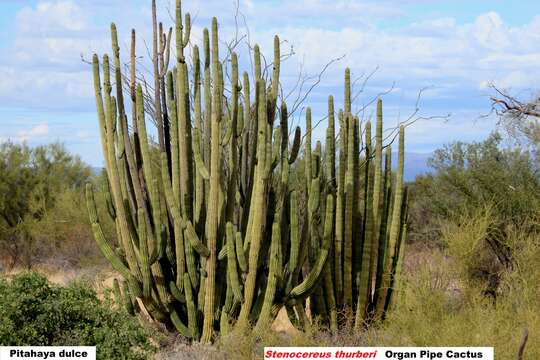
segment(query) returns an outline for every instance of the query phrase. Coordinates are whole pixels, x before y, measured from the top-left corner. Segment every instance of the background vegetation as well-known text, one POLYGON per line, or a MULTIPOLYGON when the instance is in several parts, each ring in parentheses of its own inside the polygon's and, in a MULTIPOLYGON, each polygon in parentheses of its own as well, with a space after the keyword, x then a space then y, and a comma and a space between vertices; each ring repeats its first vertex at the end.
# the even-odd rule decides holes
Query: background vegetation
MULTIPOLYGON (((361 337, 355 336, 352 328, 344 331, 336 338, 314 326, 304 334, 271 332, 260 338, 222 338, 214 347, 202 346, 188 347, 182 340, 172 341, 159 354, 160 359, 180 356, 227 358, 230 354, 247 359, 260 354, 264 345, 429 345, 433 346, 462 345, 495 346, 497 357, 503 359, 515 357, 523 329, 529 328, 529 336, 524 359, 540 358, 540 314, 537 307, 540 302, 540 250, 539 218, 540 190, 539 161, 536 143, 516 144, 506 132, 492 134, 486 141, 475 143, 454 143, 437 150, 430 161, 432 173, 417 177, 410 185, 411 191, 409 229, 404 276, 406 286, 398 291, 398 305, 381 327, 371 329, 361 337)), ((0 240, 3 267, 47 265, 56 268, 98 268, 109 271, 91 236, 81 185, 86 181, 93 181, 97 190, 105 186, 90 168, 57 144, 36 148, 8 143, 0 146, 0 240)), ((144 331, 128 314, 108 309, 114 307, 109 303, 101 304, 90 285, 76 284, 63 288, 48 284, 43 277, 25 275, 10 281, 0 280, 0 314, 0 343, 19 344, 83 344, 98 343, 104 358, 117 358, 113 350, 118 348, 151 350, 144 331), (28 325, 18 330, 14 323, 28 325), (131 334, 126 338, 118 336, 122 333, 131 334)), ((96 191, 99 202, 105 203, 104 192, 96 191)), ((105 230, 113 237, 113 226, 109 223, 105 230)))
MULTIPOLYGON (((87 266, 94 264, 105 265, 94 241, 88 219, 83 189, 87 182, 100 182, 100 177, 94 176, 91 168, 76 156, 69 153, 62 144, 56 143, 32 148, 25 144, 16 144, 7 142, 0 144, 0 268, 10 269, 14 267, 30 267, 43 264, 56 268, 87 266)), ((98 201, 103 201, 102 193, 98 191, 98 201)), ((110 227, 104 226, 109 232, 110 227)))

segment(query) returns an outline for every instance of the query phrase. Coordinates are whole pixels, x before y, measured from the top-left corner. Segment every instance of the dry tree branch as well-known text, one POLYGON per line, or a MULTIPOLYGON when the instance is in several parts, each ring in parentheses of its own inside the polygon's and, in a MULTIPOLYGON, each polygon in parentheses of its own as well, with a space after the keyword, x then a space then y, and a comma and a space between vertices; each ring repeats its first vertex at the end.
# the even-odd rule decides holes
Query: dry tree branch
POLYGON ((406 120, 402 121, 398 121, 397 125, 392 128, 385 129, 384 132, 390 134, 383 136, 383 142, 391 138, 391 139, 386 146, 393 144, 399 133, 399 129, 402 125, 406 128, 421 120, 447 120, 451 117, 451 113, 444 115, 422 116, 418 116, 421 109, 420 103, 422 98, 423 93, 432 87, 424 87, 419 90, 417 94, 413 112, 408 116, 406 120))
MULTIPOLYGON (((352 98, 350 103, 354 103, 357 98, 363 93, 369 81, 378 71, 380 67, 377 65, 372 72, 365 76, 365 72, 354 80, 351 85, 352 90, 353 88, 353 94, 354 92, 354 88, 356 84, 359 80, 363 80, 362 81, 360 88, 352 98)), ((393 85, 392 86, 392 90, 394 87, 395 81, 393 85)), ((387 93, 391 91, 391 90, 387 92, 387 93)))
MULTIPOLYGON (((298 110, 310 94, 320 83, 324 74, 331 65, 343 59, 346 55, 344 54, 340 56, 332 59, 326 63, 323 67, 321 71, 314 75, 308 76, 310 75, 300 73, 299 78, 299 86, 295 86, 294 88, 299 88, 297 94, 290 111, 288 116, 293 117, 294 113, 298 110), (307 82, 311 81, 315 80, 304 93, 302 91, 307 82)), ((301 65, 303 68, 303 61, 301 65)), ((288 99, 286 97, 284 100, 288 99)))
POLYGON ((523 145, 521 141, 523 138, 530 145, 537 146, 540 141, 540 97, 536 96, 531 97, 531 100, 525 101, 520 100, 515 96, 510 94, 509 90, 497 88, 493 83, 488 86, 495 93, 489 97, 491 104, 490 113, 480 116, 484 118, 488 117, 494 113, 498 118, 497 125, 502 126, 505 132, 519 144, 523 145))
POLYGON ((366 103, 355 112, 355 116, 358 116, 361 112, 362 114, 363 119, 365 115, 365 110, 370 106, 377 101, 377 99, 389 94, 394 91, 395 87, 395 80, 389 88, 378 93, 374 96, 366 103))
POLYGON ((525 103, 519 100, 515 97, 511 95, 506 91, 497 88, 493 83, 488 86, 495 91, 497 95, 490 97, 492 112, 495 112, 499 116, 510 115, 519 119, 522 119, 530 116, 540 118, 540 110, 536 110, 540 108, 540 98, 535 101, 525 103))
POLYGON ((516 360, 522 360, 523 358, 524 351, 528 338, 528 330, 529 329, 525 328, 522 335, 519 347, 518 352, 516 355, 516 360))
MULTIPOLYGON (((155 126, 154 117, 154 113, 153 98, 154 88, 150 85, 148 83, 143 72, 138 71, 136 75, 136 82, 144 84, 143 98, 145 104, 144 108, 146 113, 150 116, 151 120, 155 126)), ((124 69, 121 70, 122 74, 122 87, 126 93, 131 94, 131 83, 129 71, 129 65, 125 63, 123 65, 124 69)), ((90 65, 92 65, 92 62, 86 59, 82 53, 80 56, 83 63, 90 65)), ((115 70, 114 64, 110 64, 110 68, 113 73, 115 70)), ((114 82, 111 84, 114 85, 114 82)))

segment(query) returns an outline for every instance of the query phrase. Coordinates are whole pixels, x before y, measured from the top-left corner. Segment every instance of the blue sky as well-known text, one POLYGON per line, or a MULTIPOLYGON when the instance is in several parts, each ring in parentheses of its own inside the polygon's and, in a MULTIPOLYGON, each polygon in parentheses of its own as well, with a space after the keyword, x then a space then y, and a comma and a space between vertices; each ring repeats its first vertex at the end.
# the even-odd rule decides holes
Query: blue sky
MULTIPOLYGON (((390 127, 414 113, 418 92, 424 88, 420 103, 419 120, 407 130, 407 149, 411 152, 429 152, 450 141, 459 140, 471 141, 485 138, 496 126, 495 117, 481 117, 489 111, 490 82, 523 97, 532 96, 540 83, 540 4, 532 0, 511 1, 419 0, 299 0, 295 1, 259 0, 240 0, 239 9, 245 17, 251 43, 260 43, 264 54, 271 54, 273 34, 281 35, 284 53, 292 45, 295 55, 283 64, 282 85, 285 92, 293 86, 300 69, 307 75, 317 74, 331 59, 345 55, 343 59, 329 67, 322 77, 320 85, 308 96, 304 105, 311 105, 316 119, 325 116, 326 97, 331 93, 341 104, 343 71, 347 65, 351 68, 353 79, 359 79, 354 90, 359 92, 363 77, 377 69, 357 98, 354 109, 360 110, 379 93, 393 87, 392 91, 384 97, 386 126, 390 127)), ((109 23, 115 20, 120 32, 121 46, 125 55, 131 27, 137 28, 140 39, 150 40, 150 0, 89 0, 0 0, 0 141, 25 141, 33 145, 59 140, 93 166, 102 165, 90 69, 80 58, 89 59, 93 53, 110 52, 109 23)), ((235 0, 183 0, 183 6, 194 18, 192 43, 200 43, 203 26, 209 26, 211 15, 218 15, 222 39, 233 39, 235 31, 234 22, 235 0)), ((160 18, 169 25, 173 0, 157 0, 160 18)), ((138 41, 142 65, 148 60, 143 41, 138 41)), ((240 63, 249 69, 247 54, 240 51, 240 63)), ((360 114, 369 119, 373 110, 371 106, 360 114)), ((244 22, 240 21, 240 34, 246 33, 244 22)), ((288 99, 289 106, 298 94, 294 93, 288 99)), ((323 134, 322 125, 315 136, 323 134)), ((297 121, 302 112, 299 107, 297 121)))

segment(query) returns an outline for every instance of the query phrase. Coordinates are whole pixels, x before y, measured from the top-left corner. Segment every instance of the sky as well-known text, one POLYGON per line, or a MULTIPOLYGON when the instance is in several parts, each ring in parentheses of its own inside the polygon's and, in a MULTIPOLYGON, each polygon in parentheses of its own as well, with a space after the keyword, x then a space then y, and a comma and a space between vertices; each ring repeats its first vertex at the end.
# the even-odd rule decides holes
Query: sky
MULTIPOLYGON (((271 59, 273 35, 278 34, 282 43, 282 53, 293 51, 294 55, 283 63, 281 79, 284 94, 289 94, 300 73, 310 77, 300 92, 297 88, 287 99, 289 107, 315 83, 314 78, 328 63, 332 62, 295 114, 295 121, 300 122, 305 106, 313 107, 314 123, 326 116, 327 95, 334 95, 338 108, 343 102, 343 74, 345 67, 350 67, 356 96, 353 109, 366 119, 372 118, 374 108, 371 101, 383 92, 385 126, 391 128, 412 115, 419 119, 407 129, 407 152, 428 153, 451 141, 477 141, 486 138, 496 127, 497 118, 489 116, 491 83, 523 98, 532 96, 540 83, 540 5, 537 0, 504 1, 500 0, 303 0, 289 1, 267 0, 239 0, 238 8, 240 15, 236 16, 236 0, 183 0, 183 11, 191 13, 193 21, 191 44, 200 44, 204 27, 209 26, 213 15, 218 17, 222 41, 221 56, 225 55, 225 42, 245 34, 240 46, 247 50, 247 42, 260 44, 263 54, 271 59)), ((150 0, 0 0, 0 141, 26 142, 31 145, 60 141, 92 166, 102 166, 102 161, 90 66, 82 60, 90 60, 93 53, 111 53, 109 26, 113 20, 118 26, 122 55, 127 54, 131 27, 138 30, 138 52, 141 69, 148 62, 148 53, 143 40, 151 41, 150 0)), ((172 24, 173 0, 157 0, 159 18, 168 26, 172 24)), ((251 72, 248 52, 239 48, 241 67, 251 72)), ((324 120, 315 131, 315 138, 323 138, 324 120)))

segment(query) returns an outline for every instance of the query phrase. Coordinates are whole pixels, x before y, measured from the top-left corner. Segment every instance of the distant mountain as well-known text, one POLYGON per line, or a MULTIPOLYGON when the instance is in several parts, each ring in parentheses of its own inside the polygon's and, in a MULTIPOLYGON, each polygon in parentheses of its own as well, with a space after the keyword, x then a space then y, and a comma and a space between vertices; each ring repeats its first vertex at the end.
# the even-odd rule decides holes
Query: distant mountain
POLYGON ((97 176, 100 174, 103 168, 101 167, 91 167, 91 170, 94 175, 97 176))
MULTIPOLYGON (((413 181, 417 175, 422 175, 433 171, 427 164, 428 159, 432 156, 432 153, 421 153, 405 152, 405 160, 404 177, 405 181, 413 181)), ((393 168, 397 167, 397 153, 393 153, 393 160, 392 158, 393 168)))
MULTIPOLYGON (((423 153, 405 152, 405 164, 404 175, 405 181, 413 181, 417 175, 420 175, 432 172, 432 169, 427 166, 427 161, 432 155, 432 153, 423 153)), ((91 167, 92 171, 95 176, 99 175, 103 168, 101 167, 91 167)), ((394 151, 392 160, 393 168, 395 169, 397 165, 397 155, 394 151)))

